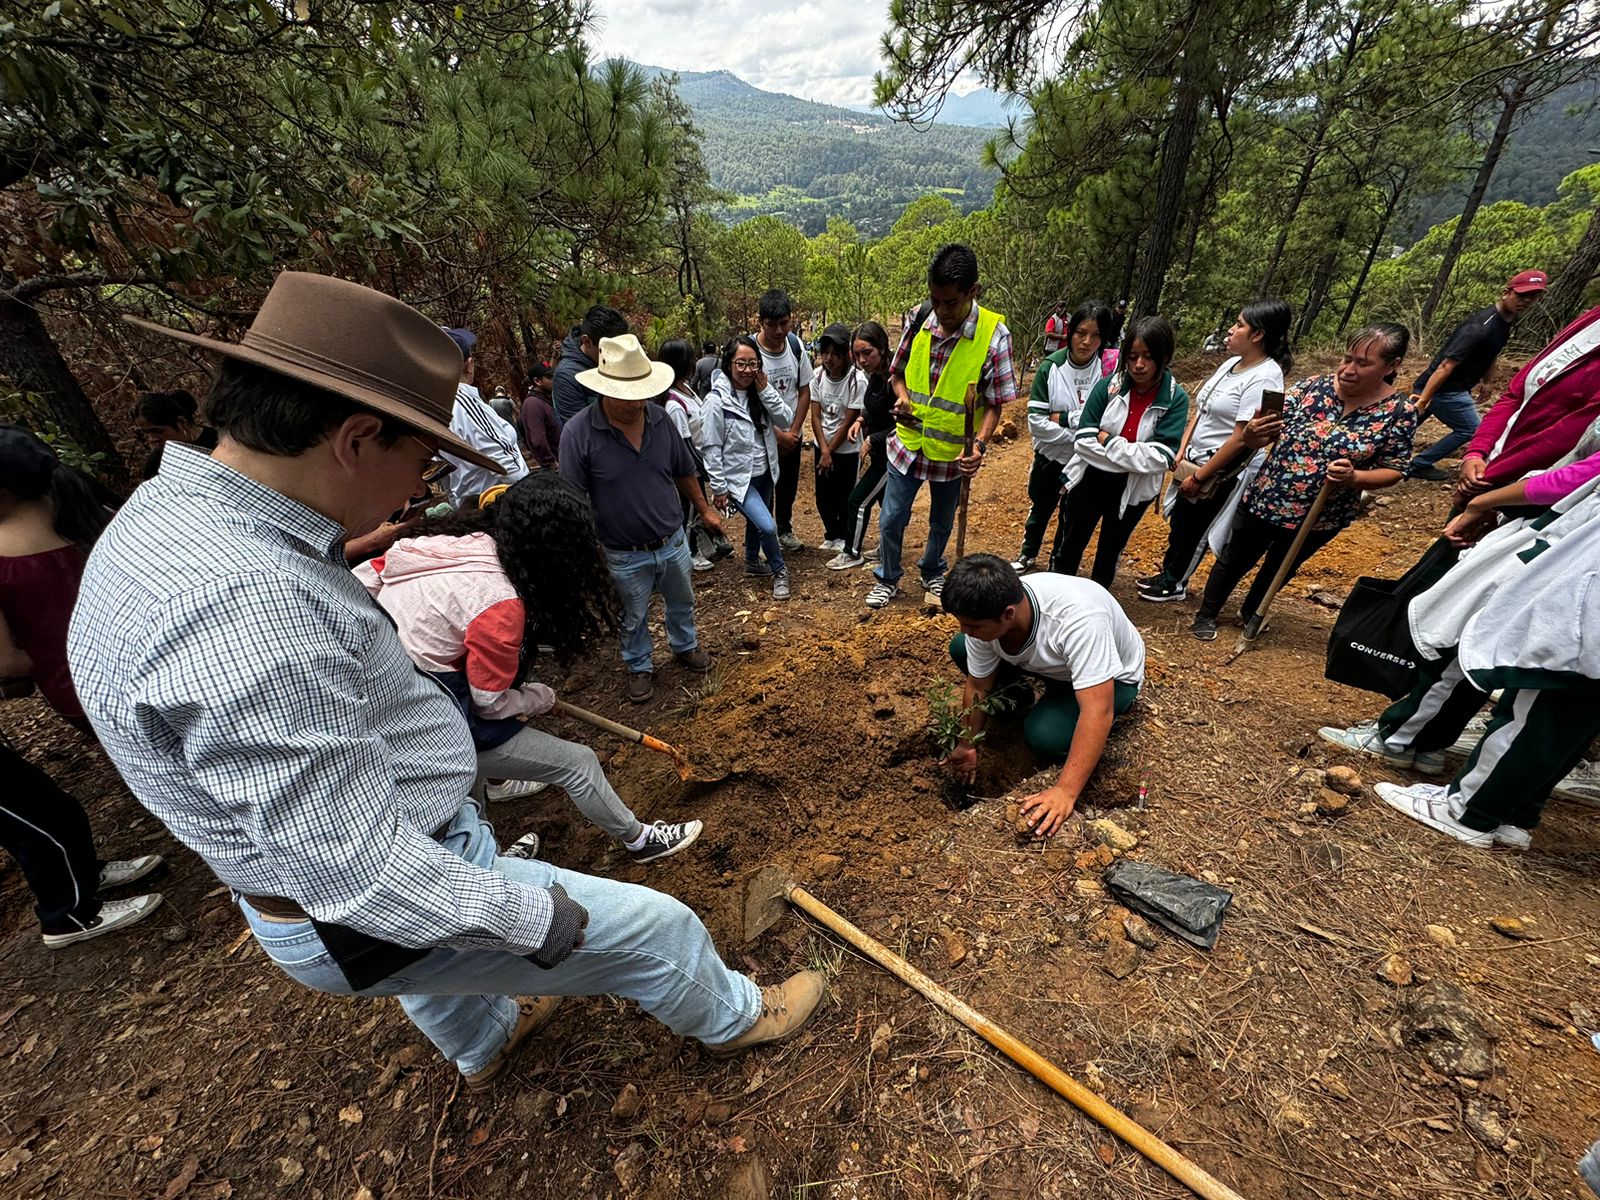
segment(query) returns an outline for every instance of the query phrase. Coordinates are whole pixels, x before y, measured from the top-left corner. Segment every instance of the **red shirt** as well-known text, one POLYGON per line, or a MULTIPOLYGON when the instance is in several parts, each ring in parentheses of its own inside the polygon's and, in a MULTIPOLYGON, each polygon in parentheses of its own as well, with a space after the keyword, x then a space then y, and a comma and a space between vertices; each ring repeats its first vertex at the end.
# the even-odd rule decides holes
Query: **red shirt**
POLYGON ((1159 384, 1147 391, 1130 390, 1128 414, 1120 435, 1125 441, 1134 442, 1138 440, 1139 427, 1143 416, 1153 403, 1159 391, 1159 384))
POLYGON ((40 553, 13 557, 0 557, 0 608, 15 643, 32 661, 32 677, 47 701, 64 717, 79 724, 85 716, 74 689, 67 662, 66 647, 67 628, 84 567, 84 555, 77 546, 71 545, 40 553))

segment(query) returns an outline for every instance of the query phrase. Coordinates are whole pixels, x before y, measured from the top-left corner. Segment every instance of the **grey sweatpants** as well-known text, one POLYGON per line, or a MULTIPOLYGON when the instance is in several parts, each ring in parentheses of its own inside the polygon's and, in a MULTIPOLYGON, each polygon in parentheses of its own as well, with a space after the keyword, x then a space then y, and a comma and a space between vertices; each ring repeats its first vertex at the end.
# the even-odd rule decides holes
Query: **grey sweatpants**
POLYGON ((642 824, 611 787, 592 748, 568 741, 527 725, 501 745, 478 751, 479 785, 487 778, 524 780, 548 783, 561 787, 586 819, 619 841, 628 842, 638 838, 642 824))

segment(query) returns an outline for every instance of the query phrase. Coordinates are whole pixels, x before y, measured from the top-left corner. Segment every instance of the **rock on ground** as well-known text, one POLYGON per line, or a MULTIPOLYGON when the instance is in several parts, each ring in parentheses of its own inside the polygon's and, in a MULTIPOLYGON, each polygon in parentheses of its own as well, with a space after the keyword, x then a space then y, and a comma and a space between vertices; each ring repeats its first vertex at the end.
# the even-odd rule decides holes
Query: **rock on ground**
POLYGON ((1487 1079, 1494 1071, 1493 1039, 1461 990, 1450 984, 1436 980, 1412 993, 1401 1023, 1404 1040, 1441 1074, 1472 1079, 1487 1079))

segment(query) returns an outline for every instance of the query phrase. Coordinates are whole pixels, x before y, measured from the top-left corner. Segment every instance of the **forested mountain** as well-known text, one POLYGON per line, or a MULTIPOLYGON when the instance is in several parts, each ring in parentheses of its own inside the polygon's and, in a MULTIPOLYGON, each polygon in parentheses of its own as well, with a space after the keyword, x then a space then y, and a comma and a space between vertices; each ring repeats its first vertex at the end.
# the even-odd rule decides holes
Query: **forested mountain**
MULTIPOLYGON (((739 198, 728 215, 737 218, 770 213, 793 222, 810 235, 822 231, 829 216, 844 217, 869 236, 885 234, 907 204, 928 192, 946 193, 964 212, 983 207, 991 201, 998 175, 982 166, 983 146, 990 134, 981 129, 937 123, 921 131, 876 114, 834 107, 758 89, 726 71, 678 74, 678 89, 703 136, 703 154, 714 186, 739 198)), ((644 67, 651 74, 669 74, 658 68, 644 67)))
MULTIPOLYGON (((952 93, 945 97, 936 118, 939 123, 990 129, 1004 128, 1009 118, 1027 115, 1027 100, 1016 96, 980 88, 963 95, 952 93)), ((875 105, 854 106, 861 112, 882 113, 875 105)))

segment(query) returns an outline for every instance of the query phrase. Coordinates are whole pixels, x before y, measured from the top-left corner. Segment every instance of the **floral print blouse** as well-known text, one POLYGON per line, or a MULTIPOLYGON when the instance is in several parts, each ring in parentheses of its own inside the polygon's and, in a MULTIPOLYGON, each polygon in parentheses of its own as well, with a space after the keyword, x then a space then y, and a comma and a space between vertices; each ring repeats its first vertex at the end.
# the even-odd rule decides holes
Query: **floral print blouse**
MULTIPOLYGON (((1347 414, 1335 389, 1335 377, 1330 374, 1299 381, 1286 393, 1283 434, 1271 448, 1243 503, 1250 513, 1276 526, 1291 529, 1299 528, 1324 482, 1328 466, 1337 459, 1348 458, 1357 470, 1392 469, 1403 472, 1409 460, 1418 418, 1407 397, 1397 391, 1385 399, 1347 414)), ((1319 531, 1341 531, 1358 516, 1361 489, 1340 486, 1332 491, 1314 528, 1319 531)))

